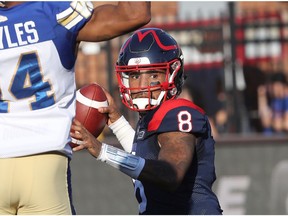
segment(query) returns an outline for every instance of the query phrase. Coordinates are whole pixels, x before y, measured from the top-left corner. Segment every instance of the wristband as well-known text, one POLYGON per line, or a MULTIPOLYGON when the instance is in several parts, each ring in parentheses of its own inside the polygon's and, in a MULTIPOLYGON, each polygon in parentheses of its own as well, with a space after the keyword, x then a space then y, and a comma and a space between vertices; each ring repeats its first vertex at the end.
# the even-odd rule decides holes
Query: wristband
POLYGON ((126 174, 134 179, 137 179, 141 172, 145 164, 145 159, 142 158, 128 153, 115 147, 102 143, 102 145, 101 150, 97 159, 108 164, 126 174))

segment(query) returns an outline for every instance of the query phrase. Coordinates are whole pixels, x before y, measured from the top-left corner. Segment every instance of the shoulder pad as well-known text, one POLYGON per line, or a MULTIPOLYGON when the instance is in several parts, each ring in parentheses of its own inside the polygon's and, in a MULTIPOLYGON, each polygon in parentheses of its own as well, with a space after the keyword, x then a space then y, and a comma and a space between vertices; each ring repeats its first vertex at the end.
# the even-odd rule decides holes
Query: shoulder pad
POLYGON ((148 131, 152 131, 163 132, 175 131, 192 132, 197 132, 202 131, 203 127, 206 125, 207 119, 205 116, 205 112, 199 107, 190 101, 183 99, 174 99, 176 100, 171 100, 164 102, 154 114, 152 119, 148 125, 148 131))

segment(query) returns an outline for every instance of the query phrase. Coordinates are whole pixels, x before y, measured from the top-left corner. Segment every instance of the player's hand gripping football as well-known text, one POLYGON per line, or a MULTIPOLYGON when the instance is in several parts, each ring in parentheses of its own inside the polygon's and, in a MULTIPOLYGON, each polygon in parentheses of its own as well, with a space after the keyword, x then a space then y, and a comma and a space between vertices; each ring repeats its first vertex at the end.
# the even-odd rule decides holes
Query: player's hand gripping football
POLYGON ((74 152, 86 149, 89 151, 92 156, 97 157, 98 157, 99 154, 101 149, 102 143, 95 138, 78 120, 74 119, 72 124, 71 126, 71 130, 72 128, 74 132, 70 132, 71 137, 72 137, 78 140, 82 140, 83 142, 79 145, 73 148, 73 150, 74 152))
POLYGON ((108 120, 107 124, 108 126, 118 120, 121 116, 121 114, 119 110, 116 105, 114 100, 110 93, 105 89, 103 88, 104 91, 108 101, 108 107, 104 107, 98 108, 98 111, 101 113, 107 113, 108 115, 108 120))

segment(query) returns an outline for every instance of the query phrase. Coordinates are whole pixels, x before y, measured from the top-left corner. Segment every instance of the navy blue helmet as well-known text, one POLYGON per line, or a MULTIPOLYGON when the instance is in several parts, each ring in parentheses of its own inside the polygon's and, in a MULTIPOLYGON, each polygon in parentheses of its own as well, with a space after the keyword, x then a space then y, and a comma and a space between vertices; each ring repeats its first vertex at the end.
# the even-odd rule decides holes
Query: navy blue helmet
MULTIPOLYGON (((120 51, 116 65, 116 70, 122 101, 129 109, 140 111, 153 109, 166 100, 173 99, 181 93, 185 78, 184 74, 183 55, 181 49, 175 39, 166 32, 158 28, 145 28, 137 31, 129 37, 123 45, 120 51), (141 70, 162 70, 166 72, 166 78, 164 82, 151 84, 145 88, 149 95, 152 95, 151 90, 151 85, 155 89, 156 85, 161 92, 158 98, 132 99, 131 94, 131 89, 129 85, 129 74, 137 72, 141 72, 141 70)), ((144 87, 141 87, 141 91, 143 91, 144 87)))

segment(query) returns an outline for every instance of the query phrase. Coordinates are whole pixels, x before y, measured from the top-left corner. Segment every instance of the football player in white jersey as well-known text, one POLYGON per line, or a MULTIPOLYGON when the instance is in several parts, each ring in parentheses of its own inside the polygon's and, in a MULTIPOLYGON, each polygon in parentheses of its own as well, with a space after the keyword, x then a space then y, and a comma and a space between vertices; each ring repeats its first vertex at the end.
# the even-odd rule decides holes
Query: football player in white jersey
POLYGON ((65 1, 59 2, 49 1, 37 2, 1 2, 0 6, 0 174, 0 214, 35 214, 50 215, 63 214, 67 215, 75 213, 71 200, 71 188, 69 162, 73 153, 68 143, 72 140, 69 134, 71 123, 75 113, 75 86, 74 65, 76 60, 78 44, 82 41, 98 42, 111 39, 134 30, 148 23, 151 19, 149 2, 120 2, 116 5, 106 4, 93 8, 92 2, 76 1, 71 2, 65 1))

